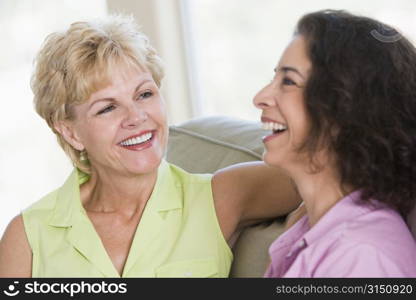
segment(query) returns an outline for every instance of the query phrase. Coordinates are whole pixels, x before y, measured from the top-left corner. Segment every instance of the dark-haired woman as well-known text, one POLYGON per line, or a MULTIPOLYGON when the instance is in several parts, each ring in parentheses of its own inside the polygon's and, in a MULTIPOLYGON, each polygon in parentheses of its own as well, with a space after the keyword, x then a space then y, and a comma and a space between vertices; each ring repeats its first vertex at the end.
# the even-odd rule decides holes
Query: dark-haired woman
POLYGON ((416 243, 402 217, 415 205, 416 183, 416 50, 409 41, 392 29, 372 19, 355 16, 343 11, 326 10, 305 15, 299 22, 293 39, 283 54, 276 68, 273 80, 257 94, 254 100, 256 107, 262 110, 262 121, 265 129, 273 131, 264 138, 265 147, 264 160, 268 165, 282 167, 293 179, 304 202, 306 214, 270 246, 271 264, 266 272, 265 277, 416 277, 416 243))

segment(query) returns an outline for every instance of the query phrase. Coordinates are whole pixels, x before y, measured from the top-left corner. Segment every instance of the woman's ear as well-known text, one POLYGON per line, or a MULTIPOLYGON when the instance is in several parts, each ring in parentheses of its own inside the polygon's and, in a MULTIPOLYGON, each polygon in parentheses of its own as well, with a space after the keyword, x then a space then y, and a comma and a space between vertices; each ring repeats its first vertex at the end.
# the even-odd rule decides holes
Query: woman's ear
POLYGON ((78 135, 77 134, 73 124, 68 121, 60 121, 55 124, 54 125, 55 130, 61 134, 61 135, 65 140, 67 142, 72 145, 73 148, 80 151, 84 150, 85 148, 78 135))

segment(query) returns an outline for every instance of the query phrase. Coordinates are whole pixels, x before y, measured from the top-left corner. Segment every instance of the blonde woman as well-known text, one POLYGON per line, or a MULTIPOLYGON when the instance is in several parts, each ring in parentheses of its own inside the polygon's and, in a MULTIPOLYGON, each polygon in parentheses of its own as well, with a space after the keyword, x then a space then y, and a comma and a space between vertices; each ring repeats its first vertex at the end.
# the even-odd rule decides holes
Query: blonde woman
POLYGON ((47 38, 36 59, 36 66, 32 81, 36 110, 56 135, 61 146, 71 159, 76 168, 62 186, 25 210, 10 223, 0 243, 0 276, 5 277, 206 277, 227 277, 232 260, 232 253, 228 243, 232 235, 243 226, 261 220, 288 213, 300 202, 287 178, 280 172, 259 163, 246 164, 221 170, 212 176, 193 175, 163 160, 168 136, 165 105, 159 90, 163 76, 163 69, 159 58, 145 36, 137 30, 135 23, 129 18, 111 16, 99 22, 80 22, 72 24, 67 31, 54 33, 47 38))

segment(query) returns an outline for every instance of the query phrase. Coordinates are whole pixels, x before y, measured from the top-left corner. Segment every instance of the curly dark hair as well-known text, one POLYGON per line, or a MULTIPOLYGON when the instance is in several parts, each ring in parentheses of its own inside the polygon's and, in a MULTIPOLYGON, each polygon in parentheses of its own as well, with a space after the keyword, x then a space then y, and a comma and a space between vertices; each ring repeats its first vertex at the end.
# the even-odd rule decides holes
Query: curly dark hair
POLYGON ((304 15, 299 21, 295 34, 305 38, 307 46, 307 53, 312 64, 311 72, 304 91, 305 104, 311 120, 311 132, 303 147, 313 156, 323 138, 335 154, 342 184, 347 184, 362 191, 361 200, 376 199, 396 209, 405 216, 415 204, 416 181, 416 51, 414 46, 403 36, 391 27, 370 18, 357 16, 344 11, 332 10, 324 10, 304 15))

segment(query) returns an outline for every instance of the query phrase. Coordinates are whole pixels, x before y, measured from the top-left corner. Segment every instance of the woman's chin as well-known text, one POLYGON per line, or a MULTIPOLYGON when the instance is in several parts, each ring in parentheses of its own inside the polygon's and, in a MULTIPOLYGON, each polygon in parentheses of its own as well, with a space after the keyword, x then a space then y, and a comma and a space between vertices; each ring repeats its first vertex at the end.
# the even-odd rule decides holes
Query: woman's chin
POLYGON ((119 168, 123 170, 127 170, 129 174, 130 173, 137 174, 137 175, 151 173, 158 169, 160 165, 164 155, 164 148, 160 147, 156 144, 149 148, 145 149, 141 151, 133 151, 123 152, 119 154, 116 161, 119 168))
POLYGON ((263 160, 267 165, 275 167, 282 167, 283 164, 284 166, 284 160, 282 156, 278 154, 269 152, 270 151, 265 150, 263 154, 263 160))
POLYGON ((139 175, 140 174, 146 174, 154 172, 158 169, 161 163, 162 159, 162 156, 158 157, 154 157, 148 158, 145 160, 134 161, 130 163, 125 166, 127 170, 131 173, 139 175))

